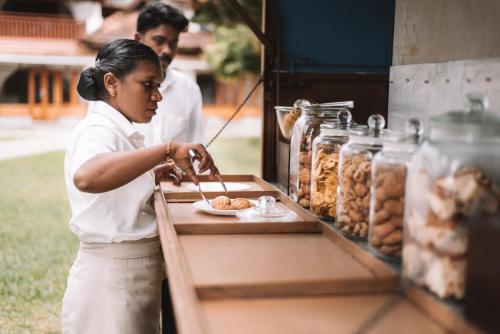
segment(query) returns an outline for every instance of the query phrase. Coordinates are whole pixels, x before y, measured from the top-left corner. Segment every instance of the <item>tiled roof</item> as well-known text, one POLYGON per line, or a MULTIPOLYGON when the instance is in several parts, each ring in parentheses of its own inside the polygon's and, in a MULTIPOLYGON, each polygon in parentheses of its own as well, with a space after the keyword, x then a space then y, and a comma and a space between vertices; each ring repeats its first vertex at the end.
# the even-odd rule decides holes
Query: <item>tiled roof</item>
MULTIPOLYGON (((129 12, 119 11, 105 18, 103 24, 98 30, 82 39, 82 41, 91 47, 97 49, 101 47, 105 44, 117 38, 133 38, 135 33, 136 23, 138 15, 138 11, 129 12)), ((212 33, 200 31, 202 32, 188 32, 180 34, 179 47, 179 54, 197 54, 212 41, 212 33)))
POLYGON ((19 54, 42 55, 73 56, 93 55, 96 51, 77 41, 78 40, 64 39, 53 39, 33 38, 11 37, 2 37, 0 40, 0 49, 2 54, 19 54))

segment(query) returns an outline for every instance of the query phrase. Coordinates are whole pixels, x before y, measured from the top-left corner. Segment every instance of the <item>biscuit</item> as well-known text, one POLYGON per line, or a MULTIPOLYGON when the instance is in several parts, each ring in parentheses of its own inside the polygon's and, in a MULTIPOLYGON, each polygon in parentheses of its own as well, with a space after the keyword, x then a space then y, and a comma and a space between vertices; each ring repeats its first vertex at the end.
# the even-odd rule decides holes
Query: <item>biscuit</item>
POLYGON ((211 202, 212 207, 215 209, 219 210, 223 210, 228 209, 225 207, 230 207, 231 205, 231 200, 229 197, 225 196, 216 196, 211 202))

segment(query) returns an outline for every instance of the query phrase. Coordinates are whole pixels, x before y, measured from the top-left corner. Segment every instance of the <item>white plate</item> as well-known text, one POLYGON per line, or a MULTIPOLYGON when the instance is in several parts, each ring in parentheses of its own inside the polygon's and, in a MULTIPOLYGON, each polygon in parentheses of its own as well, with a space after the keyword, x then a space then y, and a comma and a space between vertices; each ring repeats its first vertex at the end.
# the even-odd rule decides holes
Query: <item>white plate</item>
MULTIPOLYGON (((224 190, 220 182, 219 182, 213 181, 215 182, 200 182, 202 191, 205 192, 223 192, 224 190)), ((248 184, 239 183, 235 182, 225 182, 226 187, 228 191, 237 191, 244 190, 250 187, 248 184)), ((191 183, 186 186, 191 190, 194 191, 198 192, 198 187, 192 183, 191 183)))
MULTIPOLYGON (((239 210, 219 210, 215 209, 204 200, 200 200, 200 201, 195 202, 191 205, 197 209, 209 214, 216 215, 231 216, 235 216, 236 214, 239 210)), ((249 200, 257 206, 258 202, 253 200, 249 200)))

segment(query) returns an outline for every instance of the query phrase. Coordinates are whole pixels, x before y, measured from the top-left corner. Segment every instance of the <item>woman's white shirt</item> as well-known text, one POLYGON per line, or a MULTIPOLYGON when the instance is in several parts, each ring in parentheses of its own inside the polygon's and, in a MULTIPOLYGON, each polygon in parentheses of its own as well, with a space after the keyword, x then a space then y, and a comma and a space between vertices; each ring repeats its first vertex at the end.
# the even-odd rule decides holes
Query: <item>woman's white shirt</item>
POLYGON ((94 113, 89 113, 74 129, 70 138, 65 158, 65 181, 72 213, 70 228, 83 242, 94 243, 107 243, 148 238, 158 235, 156 218, 152 209, 148 202, 154 190, 154 173, 151 171, 142 175, 125 185, 107 192, 94 194, 82 192, 75 187, 73 179, 74 174, 83 163, 98 154, 116 152, 133 151, 144 147, 144 138, 122 114, 108 104, 99 101, 95 105, 94 113))

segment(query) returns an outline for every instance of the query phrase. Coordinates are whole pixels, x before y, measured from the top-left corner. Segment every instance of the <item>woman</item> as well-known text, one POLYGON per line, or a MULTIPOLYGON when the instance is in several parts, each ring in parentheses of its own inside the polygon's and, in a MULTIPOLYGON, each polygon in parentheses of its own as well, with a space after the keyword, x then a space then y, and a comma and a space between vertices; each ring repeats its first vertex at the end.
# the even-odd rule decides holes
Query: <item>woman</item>
POLYGON ((144 137, 137 132, 131 123, 145 123, 151 121, 161 97, 158 88, 162 80, 162 72, 158 57, 152 49, 136 41, 121 39, 108 44, 99 51, 94 67, 84 70, 81 74, 77 90, 84 99, 97 101, 95 111, 87 116, 73 131, 65 157, 65 179, 72 212, 70 228, 80 239, 80 248, 76 259, 70 271, 62 309, 62 333, 156 333, 159 325, 162 268, 156 219, 150 201, 155 185, 162 176, 174 171, 173 166, 163 163, 168 159, 173 159, 196 185, 199 181, 195 173, 190 159, 189 150, 194 150, 200 161, 200 173, 210 170, 212 176, 219 173, 211 157, 202 145, 168 142, 144 149, 144 137))

